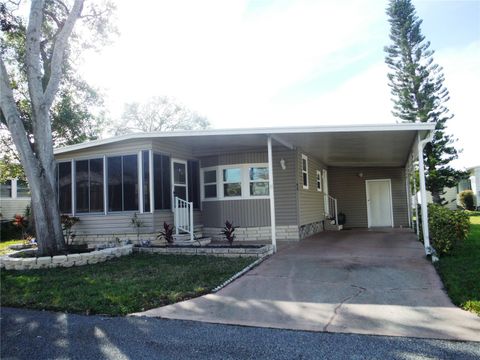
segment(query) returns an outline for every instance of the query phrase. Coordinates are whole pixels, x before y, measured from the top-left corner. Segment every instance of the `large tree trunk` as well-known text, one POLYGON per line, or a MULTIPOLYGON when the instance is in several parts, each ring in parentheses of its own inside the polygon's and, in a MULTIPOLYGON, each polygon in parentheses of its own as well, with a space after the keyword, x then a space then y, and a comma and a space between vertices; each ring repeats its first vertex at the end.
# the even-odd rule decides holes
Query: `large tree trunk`
POLYGON ((32 205, 39 255, 52 255, 64 252, 66 247, 63 236, 56 191, 55 166, 50 116, 49 111, 59 87, 65 51, 76 20, 80 17, 83 6, 83 0, 75 0, 71 11, 62 26, 54 42, 49 74, 42 74, 42 67, 40 61, 40 44, 42 37, 42 30, 45 1, 36 0, 31 2, 30 14, 27 28, 25 62, 32 112, 33 146, 28 136, 18 110, 4 61, 0 57, 0 107, 17 150, 31 189, 32 205))
MULTIPOLYGON (((38 252, 39 256, 46 255, 52 255, 62 253, 66 250, 59 213, 56 190, 56 184, 51 182, 48 176, 41 174, 31 187, 32 205, 36 236, 38 245, 38 252)), ((29 181, 31 185, 33 183, 29 181)))

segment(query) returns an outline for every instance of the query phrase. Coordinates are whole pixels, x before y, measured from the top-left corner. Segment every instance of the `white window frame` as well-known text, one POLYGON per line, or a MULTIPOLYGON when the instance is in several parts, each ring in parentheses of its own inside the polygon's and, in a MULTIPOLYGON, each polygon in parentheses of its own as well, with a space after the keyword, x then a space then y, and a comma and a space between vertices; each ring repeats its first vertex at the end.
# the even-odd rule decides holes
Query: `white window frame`
POLYGON ((219 171, 218 167, 209 167, 205 168, 201 168, 200 174, 201 192, 201 201, 217 200, 219 195, 219 185, 218 187, 219 181, 219 171), (205 195, 205 186, 208 185, 216 185, 216 190, 217 196, 215 197, 210 197, 206 198, 205 195), (216 179, 215 183, 210 182, 205 184, 204 180, 205 172, 209 172, 207 171, 215 171, 216 173, 216 179))
MULTIPOLYGON (((259 167, 268 167, 268 163, 245 163, 241 164, 234 164, 205 167, 200 168, 201 202, 216 201, 243 200, 248 199, 269 199, 270 195, 250 195, 250 188, 249 169, 259 167), (241 171, 241 186, 242 196, 228 197, 223 196, 223 169, 235 169, 240 167, 241 171), (216 170, 217 190, 217 198, 205 198, 204 186, 206 185, 204 182, 204 172, 213 170, 216 170)), ((212 182, 207 184, 213 184, 212 182)))
POLYGON ((268 187, 269 193, 270 194, 269 180, 268 165, 267 163, 266 166, 262 166, 252 165, 248 166, 247 170, 248 188, 248 197, 257 199, 263 197, 268 196, 270 195, 252 195, 250 192, 250 184, 259 182, 264 183, 266 182, 268 187), (251 180, 250 177, 250 169, 252 169, 253 168, 266 168, 268 177, 266 180, 262 179, 258 180, 251 180))
POLYGON ((317 190, 318 192, 322 192, 322 174, 320 170, 316 170, 316 184, 317 190))
POLYGON ((218 195, 222 198, 227 200, 230 199, 241 199, 245 197, 246 197, 247 193, 245 191, 245 173, 244 168, 240 165, 230 165, 226 166, 221 166, 220 169, 219 173, 220 181, 220 193, 217 192, 217 197, 218 195), (224 184, 235 184, 239 182, 232 182, 224 181, 223 176, 223 171, 229 169, 240 169, 240 179, 241 195, 239 196, 225 196, 224 193, 224 184))
POLYGON ((308 190, 309 188, 309 183, 308 164, 308 156, 304 154, 301 154, 302 161, 301 165, 302 179, 302 186, 304 190, 308 190), (306 184, 304 183, 303 176, 305 173, 306 175, 306 184), (305 170, 303 167, 303 160, 305 160, 306 168, 305 170))

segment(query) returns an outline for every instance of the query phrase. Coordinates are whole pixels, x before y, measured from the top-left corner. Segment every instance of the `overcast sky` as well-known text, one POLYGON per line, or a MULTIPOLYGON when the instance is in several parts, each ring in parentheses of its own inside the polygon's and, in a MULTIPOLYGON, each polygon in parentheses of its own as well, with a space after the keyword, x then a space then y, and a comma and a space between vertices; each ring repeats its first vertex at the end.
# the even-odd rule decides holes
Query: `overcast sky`
MULTIPOLYGON (((247 1, 222 0, 182 1, 118 0, 117 22, 120 34, 113 44, 98 54, 86 54, 81 71, 88 81, 103 91, 110 114, 114 118, 120 116, 125 102, 144 101, 153 96, 170 96, 208 118, 214 128, 374 123, 392 123, 391 104, 383 47, 389 44, 389 27, 385 13, 386 2, 378 0, 285 1, 281 0, 247 1)), ((480 73, 480 0, 414 0, 418 15, 424 20, 422 30, 436 52, 435 61, 443 67, 451 99, 447 106, 456 117, 449 122, 449 131, 459 138, 458 145, 463 151, 458 167, 480 165, 478 146, 479 133, 480 73)))

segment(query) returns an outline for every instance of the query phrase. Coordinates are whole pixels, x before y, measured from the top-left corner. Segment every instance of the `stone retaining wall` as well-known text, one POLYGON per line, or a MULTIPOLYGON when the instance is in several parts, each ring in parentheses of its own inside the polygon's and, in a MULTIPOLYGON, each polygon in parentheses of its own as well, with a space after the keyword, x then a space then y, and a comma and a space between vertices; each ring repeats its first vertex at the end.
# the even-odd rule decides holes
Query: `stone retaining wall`
POLYGON ((245 248, 213 247, 134 247, 133 250, 135 252, 168 254, 187 255, 200 255, 226 257, 256 257, 260 258, 273 254, 273 249, 271 245, 266 245, 259 248, 245 248))
MULTIPOLYGON (((271 228, 268 226, 264 227, 240 227, 236 228, 234 233, 236 236, 234 241, 271 241, 271 228)), ((295 225, 290 225, 288 226, 276 226, 276 232, 277 240, 299 240, 299 227, 295 225)), ((203 230, 204 236, 210 237, 214 240, 222 240, 225 238, 221 234, 222 228, 206 227, 203 230)))
POLYGON ((23 270, 49 268, 78 266, 103 262, 118 257, 131 254, 132 252, 133 245, 125 245, 122 246, 100 250, 79 254, 57 255, 52 257, 48 256, 46 257, 18 258, 7 256, 0 257, 0 268, 4 268, 7 270, 23 270))

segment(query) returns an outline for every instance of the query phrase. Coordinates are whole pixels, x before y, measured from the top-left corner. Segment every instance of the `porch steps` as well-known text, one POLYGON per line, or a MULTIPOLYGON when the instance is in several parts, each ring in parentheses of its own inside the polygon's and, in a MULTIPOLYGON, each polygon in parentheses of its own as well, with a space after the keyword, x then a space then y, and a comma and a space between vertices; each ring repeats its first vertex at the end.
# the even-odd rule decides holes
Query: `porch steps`
POLYGON ((333 224, 332 225, 331 220, 327 219, 324 219, 324 229, 327 231, 337 231, 341 230, 339 225, 333 224))
POLYGON ((182 245, 205 245, 211 242, 211 238, 209 237, 204 237, 203 234, 203 227, 205 227, 201 224, 199 224, 194 226, 194 239, 192 242, 190 239, 190 234, 186 233, 181 233, 177 235, 173 235, 174 240, 175 244, 182 245))

